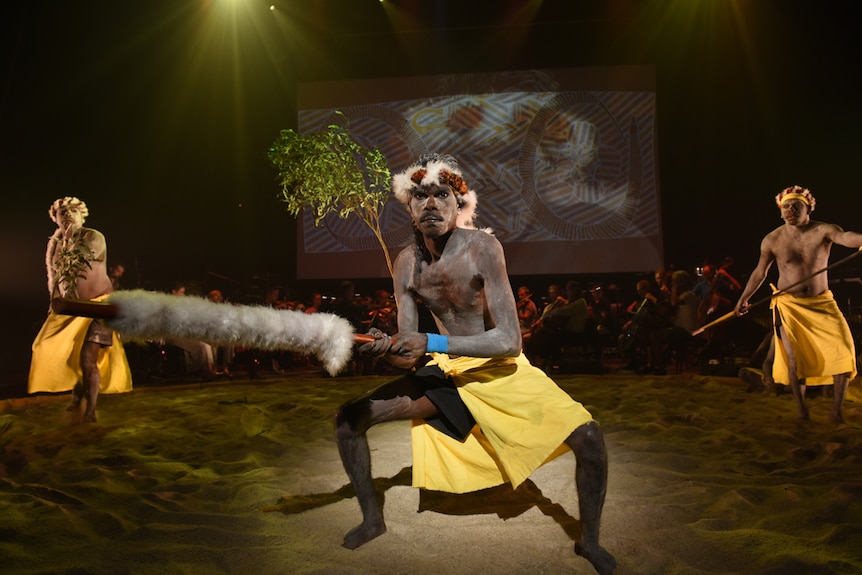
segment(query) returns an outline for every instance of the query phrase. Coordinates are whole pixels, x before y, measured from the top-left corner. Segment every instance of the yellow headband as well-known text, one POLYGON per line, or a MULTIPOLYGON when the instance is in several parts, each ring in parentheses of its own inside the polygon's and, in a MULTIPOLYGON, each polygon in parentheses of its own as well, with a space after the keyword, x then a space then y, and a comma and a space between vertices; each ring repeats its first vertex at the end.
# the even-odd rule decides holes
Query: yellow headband
POLYGON ((797 199, 801 201, 807 205, 811 206, 809 199, 799 193, 793 192, 787 194, 782 197, 779 203, 779 208, 785 201, 797 199))

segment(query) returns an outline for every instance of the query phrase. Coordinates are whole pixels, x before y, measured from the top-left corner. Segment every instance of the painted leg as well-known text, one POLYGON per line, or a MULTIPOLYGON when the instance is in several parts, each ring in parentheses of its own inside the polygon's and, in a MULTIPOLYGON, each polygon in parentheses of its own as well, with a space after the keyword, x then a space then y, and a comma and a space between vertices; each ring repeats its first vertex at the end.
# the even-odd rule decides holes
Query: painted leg
POLYGON ((798 413, 800 419, 805 420, 809 420, 809 411, 805 403, 805 384, 798 379, 797 375, 795 355, 783 326, 780 327, 781 341, 786 353, 789 384, 797 403, 798 413))
POLYGON ((805 420, 809 420, 809 411, 805 403, 806 386, 791 372, 789 376, 790 382, 790 386, 797 403, 798 413, 800 419, 805 420))
POLYGON ((380 387, 366 395, 341 406, 336 415, 336 440, 344 468, 355 490, 363 518, 362 523, 344 535, 343 547, 354 549, 385 533, 386 527, 380 502, 375 489, 371 469, 371 459, 366 433, 371 426, 387 421, 429 417, 437 413, 436 407, 428 398, 420 395, 403 378, 380 387))
POLYGON ((361 524, 354 528, 345 535, 343 546, 349 549, 354 549, 385 533, 386 528, 381 507, 375 489, 371 469, 370 452, 364 428, 360 431, 349 424, 341 410, 336 417, 336 440, 344 468, 355 490, 362 514, 363 520, 361 524))
POLYGON ((607 483, 607 455, 602 433, 597 423, 591 422, 576 429, 566 441, 575 454, 577 462, 575 478, 579 502, 579 509, 582 532, 580 541, 575 544, 575 552, 589 561, 600 575, 609 575, 614 572, 616 565, 615 557, 599 545, 599 535, 602 511, 605 499, 607 483))
POLYGON ((83 386, 87 400, 87 405, 83 417, 83 421, 90 422, 97 422, 96 410, 96 406, 100 389, 101 379, 100 373, 97 366, 98 354, 101 347, 100 344, 93 342, 84 342, 81 352, 81 363, 83 374, 83 386))
POLYGON ((830 415, 830 422, 837 424, 841 424, 845 423, 842 413, 842 406, 843 402, 849 382, 849 373, 837 375, 833 376, 834 389, 833 392, 833 403, 830 415))
POLYGON ((66 411, 72 412, 76 412, 80 410, 81 403, 83 399, 84 395, 84 388, 83 384, 80 380, 74 387, 72 392, 72 396, 70 402, 66 408, 66 411))

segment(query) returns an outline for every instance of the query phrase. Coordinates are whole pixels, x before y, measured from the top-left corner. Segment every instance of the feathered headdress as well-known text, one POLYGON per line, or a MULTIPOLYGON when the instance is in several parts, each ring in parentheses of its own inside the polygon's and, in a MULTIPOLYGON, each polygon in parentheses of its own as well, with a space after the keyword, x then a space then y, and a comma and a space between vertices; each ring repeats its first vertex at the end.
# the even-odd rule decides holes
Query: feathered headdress
POLYGON ((393 176, 392 188, 396 198, 405 205, 409 204, 413 189, 439 184, 447 186, 455 193, 460 211, 456 221, 457 226, 463 228, 475 228, 476 209, 478 202, 476 191, 470 189, 464 180, 458 162, 450 155, 428 154, 420 157, 417 162, 393 176))
POLYGON ((813 212, 815 208, 816 200, 809 190, 800 186, 796 185, 783 189, 775 198, 777 206, 781 209, 783 202, 792 199, 798 199, 810 207, 809 212, 813 212))
POLYGON ((59 212, 63 209, 71 211, 77 211, 81 213, 83 221, 85 220, 89 214, 86 204, 81 200, 76 197, 68 197, 68 196, 54 201, 49 209, 49 215, 52 221, 59 224, 57 217, 59 212))

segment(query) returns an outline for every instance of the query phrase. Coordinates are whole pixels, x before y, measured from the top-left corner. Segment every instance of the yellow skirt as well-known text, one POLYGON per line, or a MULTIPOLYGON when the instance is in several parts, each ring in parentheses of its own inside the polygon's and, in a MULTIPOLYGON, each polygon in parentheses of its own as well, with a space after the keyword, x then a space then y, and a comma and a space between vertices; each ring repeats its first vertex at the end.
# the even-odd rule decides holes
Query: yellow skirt
MULTIPOLYGON (((28 393, 45 392, 62 392, 71 390, 83 378, 80 363, 80 354, 89 325, 92 320, 88 318, 55 314, 52 310, 48 316, 32 345, 32 354, 28 385, 28 393)), ((100 350, 97 364, 101 375, 100 393, 119 393, 132 391, 132 378, 125 352, 118 334, 114 332, 111 346, 105 346, 100 350)))
MULTIPOLYGON (((832 292, 828 290, 820 295, 802 298, 783 293, 773 297, 771 305, 777 323, 783 325, 796 359, 796 372, 799 379, 805 379, 806 385, 825 385, 833 383, 832 376, 849 372, 851 378, 856 376, 856 358, 854 342, 848 325, 834 299, 832 292)), ((789 380, 787 355, 776 332, 773 376, 774 382, 787 384, 789 380)))
POLYGON ((509 482, 516 488, 538 467, 570 450, 563 442, 578 427, 594 420, 589 412, 554 383, 545 373, 531 365, 525 356, 498 359, 463 357, 451 358, 444 354, 435 354, 429 365, 436 365, 455 382, 461 398, 477 422, 469 436, 462 442, 442 433, 422 420, 414 420, 412 428, 413 463, 413 486, 455 493, 463 493, 487 488, 509 482))

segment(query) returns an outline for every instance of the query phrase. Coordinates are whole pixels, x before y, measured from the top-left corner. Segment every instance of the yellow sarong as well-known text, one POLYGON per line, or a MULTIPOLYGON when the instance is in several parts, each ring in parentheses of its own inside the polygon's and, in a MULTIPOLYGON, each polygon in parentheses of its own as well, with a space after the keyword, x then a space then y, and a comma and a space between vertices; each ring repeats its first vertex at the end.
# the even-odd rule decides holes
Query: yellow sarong
MULTIPOLYGON (((797 377, 808 385, 827 385, 833 383, 832 375, 848 373, 851 380, 856 374, 856 358, 854 342, 848 325, 836 303, 832 291, 828 290, 818 295, 810 297, 798 297, 784 292, 773 297, 771 303, 776 325, 783 325, 796 359, 797 377)), ((775 339, 775 357, 773 365, 773 378, 776 383, 789 383, 788 364, 785 350, 776 330, 775 339)))
POLYGON ((451 358, 445 354, 434 354, 428 365, 436 365, 455 382, 460 396, 478 424, 463 442, 442 433, 423 420, 414 420, 412 428, 413 462, 413 486, 452 493, 463 493, 491 487, 508 482, 515 488, 544 463, 567 452, 568 448, 563 442, 577 427, 594 420, 589 412, 554 383, 545 373, 531 365, 523 354, 516 358, 500 358, 496 359, 467 357, 451 358))
MULTIPOLYGON (((32 354, 28 384, 28 393, 45 392, 62 392, 71 390, 83 377, 80 362, 80 352, 91 321, 96 321, 88 318, 56 314, 51 311, 32 344, 32 354)), ((125 352, 118 334, 114 332, 111 346, 105 346, 100 350, 97 363, 101 376, 100 393, 119 393, 132 391, 132 378, 125 352)), ((98 302, 106 296, 94 299, 98 302)))

